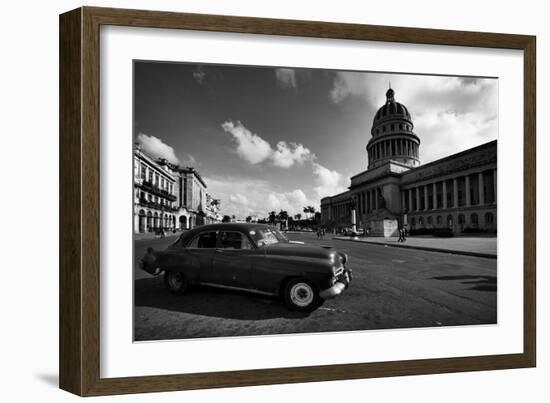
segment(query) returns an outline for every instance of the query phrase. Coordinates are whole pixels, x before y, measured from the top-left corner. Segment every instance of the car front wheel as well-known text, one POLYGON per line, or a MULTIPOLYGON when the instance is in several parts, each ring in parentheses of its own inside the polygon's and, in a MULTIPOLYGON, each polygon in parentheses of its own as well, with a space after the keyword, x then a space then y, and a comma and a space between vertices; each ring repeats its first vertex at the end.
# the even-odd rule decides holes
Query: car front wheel
POLYGON ((166 271, 164 277, 165 286, 171 293, 176 294, 183 294, 187 291, 188 285, 187 281, 183 273, 179 272, 166 271))
POLYGON ((297 278, 289 281, 284 288, 284 300, 287 307, 292 310, 299 311, 312 311, 321 303, 315 286, 308 280, 301 278, 297 278))

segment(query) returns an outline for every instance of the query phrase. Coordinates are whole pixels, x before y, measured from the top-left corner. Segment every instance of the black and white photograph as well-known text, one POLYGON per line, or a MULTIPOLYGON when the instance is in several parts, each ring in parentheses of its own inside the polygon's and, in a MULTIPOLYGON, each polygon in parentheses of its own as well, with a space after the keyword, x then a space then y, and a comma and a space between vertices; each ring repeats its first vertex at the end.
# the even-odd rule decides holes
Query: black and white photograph
POLYGON ((497 201, 498 77, 482 77, 409 74, 405 72, 348 71, 307 68, 209 64, 147 60, 133 60, 133 143, 132 192, 127 205, 133 212, 134 282, 134 341, 143 341, 464 326, 497 325, 497 201))

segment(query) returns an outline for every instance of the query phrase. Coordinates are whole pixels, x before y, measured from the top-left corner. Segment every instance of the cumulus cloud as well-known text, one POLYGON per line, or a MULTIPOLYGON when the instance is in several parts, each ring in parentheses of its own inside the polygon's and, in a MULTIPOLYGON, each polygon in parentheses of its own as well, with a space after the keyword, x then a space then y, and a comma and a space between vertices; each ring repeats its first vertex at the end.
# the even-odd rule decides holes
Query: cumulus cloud
POLYGON ((245 207, 249 205, 249 201, 247 197, 239 193, 234 193, 236 194, 230 194, 229 197, 229 201, 234 204, 240 206, 245 207))
POLYGON ((275 73, 277 81, 282 87, 295 88, 297 87, 296 73, 294 69, 284 68, 275 69, 275 73))
POLYGON ((240 122, 227 121, 221 125, 224 131, 232 136, 236 146, 236 153, 247 162, 254 165, 264 161, 272 155, 272 150, 270 144, 259 136, 253 133, 249 130, 240 122))
POLYGON ((272 161, 274 165, 279 167, 286 168, 290 167, 296 163, 301 164, 305 161, 312 158, 312 154, 310 150, 302 145, 292 142, 288 143, 284 141, 279 141, 276 147, 271 156, 272 161))
POLYGON ((373 113, 385 102, 385 93, 390 82, 396 94, 396 100, 406 105, 410 112, 415 126, 415 132, 421 140, 420 156, 423 164, 497 138, 498 130, 498 80, 485 78, 432 76, 352 72, 337 72, 334 77, 333 86, 329 94, 330 99, 337 104, 356 99, 362 100, 373 113))
POLYGON ((197 165, 197 162, 194 156, 190 154, 187 154, 183 160, 181 161, 181 165, 191 167, 193 167, 197 165))
POLYGON ((303 164, 303 162, 314 157, 310 150, 301 144, 291 142, 279 141, 274 150, 269 143, 257 134, 253 133, 249 130, 240 122, 227 121, 222 124, 224 131, 232 136, 236 147, 235 151, 241 158, 253 165, 269 160, 275 166, 282 168, 288 168, 296 164, 303 164))
POLYGON ((314 189, 317 194, 319 199, 328 196, 332 196, 336 194, 340 193, 346 190, 346 188, 343 184, 343 175, 335 170, 331 170, 315 162, 311 165, 313 165, 313 174, 314 174, 317 186, 314 189))
POLYGON ((154 136, 150 136, 143 133, 139 133, 137 137, 137 142, 140 146, 142 151, 146 154, 155 159, 158 158, 163 158, 170 162, 174 164, 179 164, 179 160, 176 156, 174 149, 170 146, 166 144, 160 139, 154 136))
POLYGON ((285 210, 292 216, 302 212, 304 206, 313 205, 318 209, 319 201, 316 197, 310 198, 306 194, 311 193, 298 188, 288 191, 275 187, 267 181, 246 177, 241 177, 225 176, 223 177, 209 177, 205 179, 208 184, 209 191, 217 198, 222 199, 222 206, 221 210, 223 214, 235 215, 239 218, 244 218, 249 215, 256 215, 260 217, 266 217, 270 211, 276 211, 285 210))
POLYGON ((309 202, 307 197, 303 190, 299 189, 294 190, 289 192, 271 192, 268 194, 267 201, 268 211, 277 211, 284 210, 288 212, 292 215, 296 214, 302 210, 304 206, 308 205, 309 202))

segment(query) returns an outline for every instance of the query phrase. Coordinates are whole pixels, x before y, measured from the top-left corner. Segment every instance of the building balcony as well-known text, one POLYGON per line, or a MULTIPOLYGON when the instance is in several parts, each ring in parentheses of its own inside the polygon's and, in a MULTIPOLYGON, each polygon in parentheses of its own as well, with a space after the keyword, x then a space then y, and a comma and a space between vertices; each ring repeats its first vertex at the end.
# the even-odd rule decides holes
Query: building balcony
POLYGON ((155 185, 151 182, 139 179, 141 180, 135 180, 135 185, 148 192, 164 198, 171 201, 176 201, 177 197, 174 195, 163 189, 162 189, 155 185))
POLYGON ((168 205, 155 202, 147 200, 147 199, 140 198, 138 203, 141 206, 155 209, 168 212, 174 212, 178 211, 179 207, 173 207, 168 205))

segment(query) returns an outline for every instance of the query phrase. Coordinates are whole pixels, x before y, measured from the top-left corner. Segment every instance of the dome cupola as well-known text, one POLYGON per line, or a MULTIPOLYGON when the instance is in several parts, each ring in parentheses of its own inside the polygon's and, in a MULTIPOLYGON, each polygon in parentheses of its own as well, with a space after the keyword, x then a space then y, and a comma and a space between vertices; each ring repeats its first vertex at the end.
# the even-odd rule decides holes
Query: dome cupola
POLYGON ((390 87, 386 93, 386 103, 379 108, 374 117, 371 132, 372 136, 367 145, 368 159, 368 168, 370 169, 381 165, 390 160, 402 163, 408 166, 413 167, 420 165, 419 154, 419 148, 420 140, 413 131, 414 125, 410 114, 405 105, 395 101, 395 91, 390 87))

